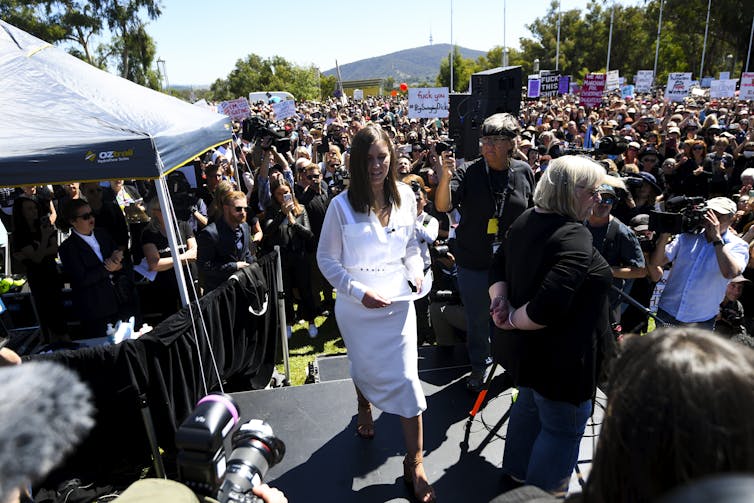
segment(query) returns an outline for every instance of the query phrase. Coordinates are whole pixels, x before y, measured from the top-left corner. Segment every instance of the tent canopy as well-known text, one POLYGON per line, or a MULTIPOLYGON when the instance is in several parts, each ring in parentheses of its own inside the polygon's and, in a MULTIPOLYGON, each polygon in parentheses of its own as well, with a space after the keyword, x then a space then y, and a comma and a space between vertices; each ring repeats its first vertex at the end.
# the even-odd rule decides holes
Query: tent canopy
POLYGON ((228 117, 192 105, 98 69, 5 22, 0 20, 0 181, 0 186, 11 186, 111 179, 157 178, 183 165, 210 148, 231 139, 231 127, 228 117))

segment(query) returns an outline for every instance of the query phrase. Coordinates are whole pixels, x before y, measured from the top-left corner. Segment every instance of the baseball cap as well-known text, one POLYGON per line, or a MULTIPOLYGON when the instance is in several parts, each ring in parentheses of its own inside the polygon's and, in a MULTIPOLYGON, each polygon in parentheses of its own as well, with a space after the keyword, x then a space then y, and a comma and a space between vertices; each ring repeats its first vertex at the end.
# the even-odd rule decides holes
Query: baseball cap
POLYGON ((631 229, 638 232, 641 231, 645 231, 649 229, 649 224, 650 216, 647 214, 639 214, 634 217, 630 220, 629 225, 631 229))
POLYGON ((751 283, 751 280, 750 280, 746 278, 742 275, 739 275, 730 280, 730 283, 751 283))
POLYGON ((712 209, 716 212, 724 215, 729 214, 734 214, 737 210, 737 205, 730 199, 726 197, 716 197, 708 200, 707 203, 708 208, 712 209))

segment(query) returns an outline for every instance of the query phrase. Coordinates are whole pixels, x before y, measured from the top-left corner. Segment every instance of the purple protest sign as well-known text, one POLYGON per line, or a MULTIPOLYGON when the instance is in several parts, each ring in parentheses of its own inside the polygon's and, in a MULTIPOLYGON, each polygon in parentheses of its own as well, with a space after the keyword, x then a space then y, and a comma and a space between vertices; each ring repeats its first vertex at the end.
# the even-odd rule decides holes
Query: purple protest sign
POLYGON ((580 95, 580 104, 584 106, 595 107, 601 104, 606 82, 606 74, 586 74, 580 95))
POLYGON ((570 76, 560 76, 558 83, 558 95, 568 94, 570 90, 570 76))

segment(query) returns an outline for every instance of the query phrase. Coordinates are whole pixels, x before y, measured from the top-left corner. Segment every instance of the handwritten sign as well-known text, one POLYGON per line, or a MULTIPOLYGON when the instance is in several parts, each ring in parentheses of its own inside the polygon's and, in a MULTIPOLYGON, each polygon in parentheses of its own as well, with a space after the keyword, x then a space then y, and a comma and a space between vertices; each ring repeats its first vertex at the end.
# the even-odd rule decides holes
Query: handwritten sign
POLYGON ((675 102, 682 101, 689 95, 692 82, 692 74, 688 72, 669 73, 665 94, 665 98, 675 102))
POLYGON ((641 93, 650 92, 653 82, 654 75, 652 70, 639 70, 635 77, 635 91, 641 93))
POLYGON ((272 105, 276 120, 284 120, 296 114, 295 105, 295 100, 286 100, 279 102, 275 103, 272 105))
POLYGON ((228 116, 234 120, 242 120, 250 116, 251 112, 248 100, 244 97, 233 100, 221 102, 218 106, 218 112, 228 116))
POLYGON ((537 75, 533 78, 530 76, 528 80, 527 91, 527 98, 538 98, 540 95, 540 81, 537 75))
POLYGON ((364 97, 364 91, 361 89, 354 89, 353 94, 353 99, 356 101, 362 101, 364 97))
POLYGON ((580 99, 580 104, 586 106, 594 108, 598 106, 602 103, 602 99, 605 88, 606 76, 604 73, 590 73, 585 76, 584 82, 581 88, 580 99))
POLYGON ((727 79, 723 80, 722 79, 718 80, 712 80, 710 87, 710 98, 719 98, 734 97, 737 83, 737 79, 727 79))
POLYGON ((408 114, 409 118, 445 118, 449 117, 449 92, 446 86, 441 88, 409 88, 408 93, 408 114))
POLYGON ((739 100, 743 100, 746 101, 750 100, 754 100, 754 72, 744 72, 742 74, 739 92, 739 100))
POLYGON ((623 85, 621 88, 621 97, 624 99, 633 99, 635 95, 635 86, 633 85, 623 85))

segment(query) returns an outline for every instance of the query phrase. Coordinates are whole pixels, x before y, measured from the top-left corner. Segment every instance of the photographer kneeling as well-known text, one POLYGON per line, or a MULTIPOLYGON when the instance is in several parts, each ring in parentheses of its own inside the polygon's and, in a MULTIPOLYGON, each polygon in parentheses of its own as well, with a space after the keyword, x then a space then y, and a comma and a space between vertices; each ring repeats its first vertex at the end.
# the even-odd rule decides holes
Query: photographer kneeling
POLYGON ((429 308, 429 314, 430 322, 438 347, 446 351, 451 351, 454 345, 465 341, 465 337, 461 339, 460 334, 466 335, 466 318, 457 283, 457 269, 454 256, 449 252, 447 244, 439 244, 430 248, 434 281, 432 290, 429 294, 430 301, 429 308))
POLYGON ((671 233, 660 232, 657 245, 651 257, 652 265, 661 267, 672 261, 672 266, 664 289, 660 297, 658 314, 665 322, 675 325, 696 323, 705 328, 712 330, 719 307, 719 300, 724 297, 728 282, 743 272, 749 258, 748 245, 739 237, 728 231, 737 208, 733 201, 724 197, 716 197, 707 201, 702 227, 703 232, 682 232, 671 243, 671 233))

